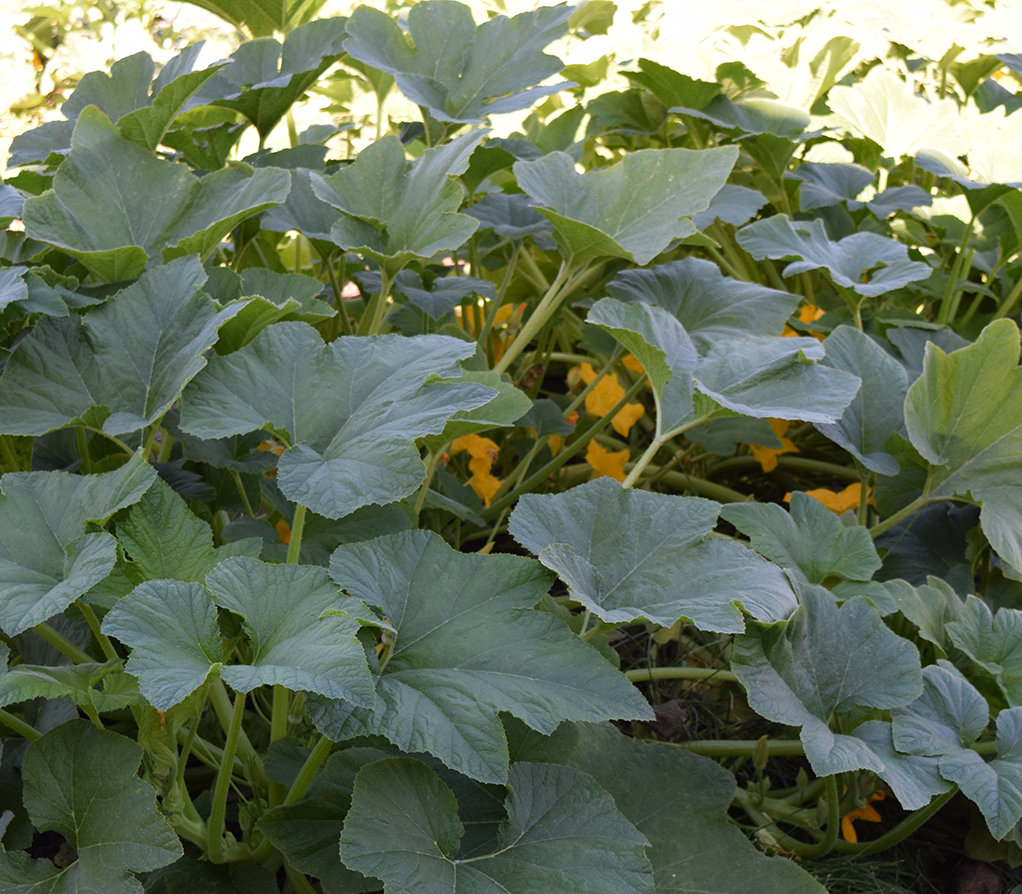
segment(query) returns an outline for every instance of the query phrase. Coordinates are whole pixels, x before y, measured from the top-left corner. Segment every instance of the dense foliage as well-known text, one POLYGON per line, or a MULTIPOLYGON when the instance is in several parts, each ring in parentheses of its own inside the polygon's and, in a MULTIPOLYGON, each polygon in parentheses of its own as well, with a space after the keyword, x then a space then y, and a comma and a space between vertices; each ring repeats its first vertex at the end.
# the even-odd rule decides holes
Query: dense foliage
MULTIPOLYGON (((742 62, 724 62, 709 81, 642 57, 620 68, 626 89, 586 93, 607 76, 607 60, 564 67, 549 45, 606 33, 618 7, 602 0, 482 20, 454 0, 422 0, 399 18, 366 6, 345 17, 314 19, 319 4, 237 0, 207 5, 254 33, 229 59, 200 70, 191 46, 160 69, 142 52, 83 78, 54 120, 16 138, 0 196, 0 744, 0 889, 12 892, 515 892, 799 894, 824 890, 791 856, 864 855, 898 844, 959 793, 973 808, 973 853, 1022 862, 1022 394, 1017 313, 1022 287, 1022 158, 1012 142, 1022 101, 998 81, 1022 76, 1022 57, 993 52, 935 58, 893 43, 879 60, 839 33, 808 58, 786 50, 784 64, 812 89, 789 106, 742 62), (336 99, 346 80, 377 100, 374 120, 296 128, 293 108, 311 90, 336 99), (419 108, 419 121, 384 114, 393 90, 419 108), (521 132, 496 137, 490 116, 521 112, 521 132), (240 159, 237 145, 251 127, 260 149, 240 159), (289 148, 266 148, 279 126, 289 128, 289 148)), ((792 25, 813 46, 813 15, 792 25)))

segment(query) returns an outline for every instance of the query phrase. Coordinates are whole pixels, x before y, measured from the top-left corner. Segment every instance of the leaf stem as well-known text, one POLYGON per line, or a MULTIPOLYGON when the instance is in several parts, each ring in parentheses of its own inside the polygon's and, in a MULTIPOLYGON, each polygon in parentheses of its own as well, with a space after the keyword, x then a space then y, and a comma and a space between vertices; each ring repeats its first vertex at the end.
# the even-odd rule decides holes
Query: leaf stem
POLYGON ((52 627, 46 621, 35 626, 34 630, 47 642, 76 664, 92 663, 96 659, 81 649, 52 627))
POLYGON ((929 502, 925 495, 913 501, 902 509, 870 528, 869 529, 870 537, 875 538, 925 506, 929 502))
POLYGON ((292 522, 286 562, 288 564, 298 564, 299 560, 307 509, 306 505, 300 504, 296 504, 292 522))
POLYGON ((239 471, 235 469, 231 469, 231 474, 239 493, 244 510, 249 518, 254 518, 254 512, 247 494, 239 471))
MULTIPOLYGON (((380 267, 381 285, 379 293, 373 298, 370 304, 372 311, 369 326, 364 326, 365 318, 359 323, 358 335, 373 335, 378 334, 384 320, 384 312, 389 295, 392 281, 386 268, 380 267)), ((370 309, 366 308, 366 317, 370 309)))
POLYGON ((285 804, 292 804, 300 800, 306 793, 319 767, 330 754, 334 742, 325 736, 321 736, 307 758, 291 786, 283 802, 285 804))
MULTIPOLYGON (((779 466, 787 469, 831 475, 845 480, 854 481, 860 480, 858 473, 851 468, 824 461, 792 456, 781 456, 777 458, 779 466)), ((734 456, 722 460, 714 464, 707 473, 711 475, 730 469, 741 469, 759 466, 759 461, 751 456, 734 456)))
POLYGON ((208 824, 208 841, 207 856, 212 863, 223 863, 223 839, 227 797, 231 783, 233 760, 239 744, 246 699, 245 693, 239 691, 236 695, 225 742, 223 759, 217 774, 208 824))
POLYGON ((628 671, 624 674, 633 683, 672 679, 689 680, 709 680, 722 683, 738 683, 738 678, 732 672, 713 668, 691 667, 660 667, 656 668, 638 669, 628 671))
POLYGON ((0 723, 6 726, 24 738, 29 741, 36 741, 42 737, 41 733, 33 727, 13 714, 3 709, 0 709, 0 723))
MULTIPOLYGON (((679 748, 703 756, 725 758, 732 757, 752 758, 757 747, 762 748, 758 740, 720 740, 706 739, 695 741, 672 743, 679 748)), ((804 756, 804 749, 800 740, 767 739, 767 753, 771 756, 804 756)))
POLYGON ((824 856, 834 849, 837 842, 840 823, 840 801, 836 775, 826 776, 827 795, 827 824, 824 837, 816 844, 797 851, 803 858, 818 858, 824 856))
POLYGON ((86 474, 92 474, 92 463, 85 430, 82 426, 76 426, 75 430, 76 446, 78 454, 82 464, 82 471, 86 474))
POLYGON ((557 276, 528 320, 512 342, 506 347, 501 359, 494 368, 499 373, 503 373, 527 346, 553 315, 568 290, 563 288, 573 272, 567 261, 563 261, 557 276))
MULTIPOLYGON (((228 735, 231 721, 231 702, 223 681, 218 677, 212 681, 209 691, 210 702, 226 735, 228 735)), ((266 784, 266 778, 261 759, 255 750, 244 730, 242 728, 237 749, 241 756, 242 764, 250 775, 256 777, 250 781, 266 784)))
MULTIPOLYGON (((290 701, 290 693, 284 685, 278 683, 273 685, 272 697, 270 741, 274 742, 287 737, 288 713, 290 701)), ((285 795, 284 785, 271 780, 269 786, 269 803, 271 807, 281 803, 285 795)))
POLYGON ((449 442, 435 452, 429 453, 426 465, 426 474, 425 479, 419 491, 414 508, 414 512, 417 518, 422 510, 433 477, 444 453, 446 452, 449 442))
POLYGON ((111 660, 120 660, 120 656, 117 653, 111 641, 106 635, 102 633, 99 620, 91 606, 82 600, 78 600, 76 604, 79 609, 85 618, 92 632, 105 656, 111 660))
POLYGON ((526 493, 564 465, 567 461, 580 452, 597 435, 609 426, 614 416, 630 402, 646 383, 647 377, 643 374, 614 407, 583 436, 563 449, 558 455, 519 485, 512 491, 483 512, 481 516, 485 521, 497 517, 504 508, 512 504, 522 493, 526 493))

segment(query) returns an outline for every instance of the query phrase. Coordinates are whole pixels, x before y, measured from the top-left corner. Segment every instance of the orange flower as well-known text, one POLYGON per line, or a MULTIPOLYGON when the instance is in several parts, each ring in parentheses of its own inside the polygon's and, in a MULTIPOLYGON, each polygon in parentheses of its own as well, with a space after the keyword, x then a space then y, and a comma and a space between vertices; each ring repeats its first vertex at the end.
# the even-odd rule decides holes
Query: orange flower
POLYGON ((586 461, 594 470, 593 478, 610 477, 620 482, 624 482, 626 477, 624 467, 629 458, 630 453, 628 449, 617 452, 609 452, 595 441, 591 440, 588 445, 586 455, 586 461))
MULTIPOLYGON (((839 515, 849 510, 858 509, 861 498, 861 483, 856 482, 850 485, 841 491, 837 492, 824 488, 820 488, 804 492, 817 500, 829 509, 839 515)), ((867 504, 872 500, 872 488, 867 490, 867 504)), ((788 492, 784 498, 785 502, 790 502, 792 493, 788 492)))
MULTIPOLYGON (((587 412, 594 416, 603 417, 625 396, 626 391, 621 385, 615 373, 607 373, 586 397, 585 404, 587 412)), ((644 413, 643 405, 636 403, 629 403, 616 414, 611 423, 615 430, 622 436, 627 436, 635 423, 644 413)), ((589 363, 584 363, 574 369, 579 379, 588 386, 596 379, 597 373, 589 363)), ((569 385, 572 378, 569 373, 569 385)))
POLYGON ((258 446, 258 450, 261 452, 270 452, 279 458, 285 451, 284 446, 274 438, 274 439, 262 442, 258 446))
POLYGON ((281 519, 275 526, 275 529, 278 534, 279 539, 281 543, 286 545, 290 543, 291 533, 290 527, 285 520, 281 519))
POLYGON ((857 844, 858 840, 853 823, 858 820, 870 822, 880 822, 882 818, 877 810, 873 807, 872 803, 884 800, 886 794, 882 791, 877 791, 870 796, 869 800, 865 806, 856 808, 842 818, 841 823, 842 836, 847 841, 857 844))
POLYGON ((760 463, 763 472, 772 472, 778 465, 778 457, 782 454, 799 452, 798 448, 789 438, 785 436, 790 424, 789 421, 772 418, 768 420, 772 428, 782 445, 780 449, 768 448, 758 444, 749 444, 752 456, 760 463))
POLYGON ((629 353, 621 359, 621 365, 630 371, 639 375, 645 374, 645 370, 643 366, 633 354, 629 353))
MULTIPOLYGON (((825 312, 811 304, 808 304, 801 307, 798 314, 798 318, 803 324, 808 324, 822 317, 825 312)), ((799 332, 786 324, 781 336, 788 337, 802 336, 804 333, 799 332)), ((807 334, 815 337, 819 340, 823 341, 826 336, 822 333, 811 330, 807 334)))
POLYGON ((499 447, 493 440, 474 434, 470 434, 457 439, 452 442, 450 451, 452 455, 465 450, 470 454, 469 469, 473 473, 468 483, 488 507, 501 484, 500 480, 491 474, 492 465, 498 457, 499 447))
MULTIPOLYGON (((523 303, 518 305, 510 304, 503 305, 496 313, 491 331, 491 339, 495 362, 500 359, 504 351, 514 338, 513 330, 517 330, 520 326, 526 305, 523 303)), ((464 314, 461 305, 454 307, 459 326, 473 336, 477 336, 475 313, 464 314)), ((480 306, 480 317, 485 319, 486 310, 484 306, 480 306)))

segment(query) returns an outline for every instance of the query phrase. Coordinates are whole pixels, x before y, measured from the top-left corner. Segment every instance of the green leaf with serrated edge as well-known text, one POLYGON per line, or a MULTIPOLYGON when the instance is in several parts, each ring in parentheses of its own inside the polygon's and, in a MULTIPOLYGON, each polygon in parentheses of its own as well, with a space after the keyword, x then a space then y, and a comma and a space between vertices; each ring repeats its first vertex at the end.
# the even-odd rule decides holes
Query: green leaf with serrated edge
POLYGON ((146 881, 146 894, 279 894, 279 887, 275 875, 267 868, 249 863, 212 864, 204 859, 198 851, 191 851, 173 864, 150 874, 146 881))
POLYGON ((863 382, 859 391, 839 421, 833 424, 816 424, 817 430, 848 451, 868 469, 887 476, 897 475, 900 468, 897 461, 883 449, 892 434, 905 434, 904 415, 904 401, 908 386, 907 377, 903 366, 870 337, 850 326, 840 326, 830 334, 824 342, 828 365, 856 376, 863 382))
POLYGON ((125 670, 139 678, 141 692, 158 710, 166 710, 183 700, 205 682, 211 673, 215 675, 220 671, 224 658, 215 605, 206 590, 198 583, 163 580, 142 583, 119 601, 103 620, 102 631, 133 649, 125 670))
MULTIPOLYGON (((37 698, 50 699, 68 697, 76 704, 90 706, 101 712, 116 710, 138 702, 138 692, 116 686, 116 671, 121 669, 121 660, 114 659, 103 664, 93 663, 52 666, 20 664, 6 670, 0 665, 0 707, 37 698), (98 683, 111 680, 115 681, 112 691, 96 688, 98 683)), ((0 646, 0 658, 5 660, 7 646, 0 646)))
POLYGON ((710 759, 659 743, 642 743, 624 736, 611 725, 579 725, 580 743, 570 763, 593 777, 599 785, 613 797, 618 809, 651 842, 647 852, 652 867, 657 894, 798 894, 824 894, 824 888, 794 862, 762 854, 728 818, 728 810, 735 792, 735 777, 710 759))
POLYGON ((427 765, 405 758, 393 758, 368 765, 359 771, 340 844, 341 859, 347 866, 384 880, 388 894, 407 894, 424 891, 480 892, 504 890, 557 891, 571 894, 651 894, 654 890, 650 865, 643 851, 646 839, 619 813, 610 797, 581 770, 556 765, 521 763, 512 766, 508 777, 507 818, 498 831, 496 852, 467 859, 456 858, 464 832, 454 794, 427 765))
POLYGON ((448 441, 470 434, 513 425, 532 408, 532 402, 522 391, 515 387, 508 376, 491 371, 473 371, 465 370, 456 381, 464 383, 474 383, 494 390, 497 394, 490 402, 476 409, 458 411, 446 425, 441 435, 425 437, 423 441, 427 448, 434 451, 448 441))
POLYGON ((290 31, 282 44, 270 37, 244 42, 229 58, 230 63, 198 92, 196 99, 201 102, 237 111, 252 123, 263 141, 302 95, 341 54, 345 30, 345 20, 342 16, 310 22, 290 31))
POLYGON ((891 713, 893 742, 899 751, 912 754, 935 756, 951 754, 971 746, 983 732, 990 720, 990 711, 985 698, 948 662, 943 661, 923 669, 924 690, 920 698, 906 706, 893 709, 891 713))
POLYGON ((751 336, 716 340, 702 359, 691 337, 678 320, 662 308, 645 304, 625 304, 613 298, 604 298, 590 310, 588 320, 610 332, 636 356, 648 373, 657 403, 660 429, 663 434, 681 429, 709 414, 728 415, 719 408, 743 415, 832 422, 839 418, 860 386, 858 378, 813 362, 823 357, 823 348, 816 339, 751 336))
POLYGON ((27 267, 15 267, 0 271, 0 311, 4 310, 10 304, 23 302, 29 298, 29 289, 24 277, 27 267))
POLYGON ((896 748, 892 736, 891 724, 880 721, 871 720, 861 724, 850 733, 850 738, 856 739, 861 747, 868 749, 879 768, 875 772, 890 786, 904 810, 917 810, 927 805, 934 795, 942 794, 950 790, 951 784, 940 775, 938 758, 915 754, 907 754, 896 748))
POLYGON ((884 584, 891 595, 899 611, 916 626, 921 637, 937 646, 940 654, 947 654, 950 642, 946 631, 948 623, 960 619, 963 603, 952 587, 939 578, 930 577, 927 584, 915 587, 902 580, 889 580, 884 584))
POLYGON ((53 191, 26 200, 23 216, 27 235, 65 250, 106 282, 141 276, 148 261, 164 249, 166 258, 197 252, 204 257, 211 253, 223 236, 244 219, 283 201, 290 187, 290 174, 276 169, 258 169, 250 174, 236 167, 197 178, 184 166, 162 160, 124 137, 100 110, 91 106, 82 112, 72 137, 72 150, 53 178, 53 191))
POLYGON ((682 106, 697 110, 701 110, 722 91, 718 83, 699 80, 677 72, 662 64, 648 59, 640 58, 638 62, 639 72, 624 71, 620 73, 634 83, 638 83, 654 94, 668 107, 682 106))
POLYGON ((619 162, 602 170, 579 174, 570 155, 557 151, 534 161, 517 161, 513 168, 519 187, 534 200, 536 209, 553 224, 556 241, 564 258, 576 266, 601 257, 620 257, 645 266, 675 241, 694 234, 695 228, 689 217, 707 209, 712 198, 725 183, 738 157, 736 146, 696 151, 683 149, 641 150, 627 155, 619 162))
POLYGON ((218 565, 205 580, 216 604, 240 616, 252 650, 250 664, 224 666, 219 675, 236 690, 248 691, 262 685, 281 684, 292 690, 312 692, 366 706, 373 705, 374 696, 363 647, 356 637, 360 626, 355 617, 369 613, 361 603, 341 595, 323 568, 309 566, 273 565, 245 558, 233 558, 218 565))
POLYGON ((733 184, 725 184, 713 198, 707 210, 696 214, 692 218, 695 225, 700 231, 704 230, 718 219, 737 227, 743 225, 755 216, 759 209, 768 203, 766 197, 757 190, 733 184))
POLYGON ((851 86, 836 86, 829 92, 827 102, 833 112, 857 133, 869 138, 879 145, 885 155, 896 160, 923 147, 938 147, 955 155, 969 150, 969 141, 961 125, 957 105, 953 100, 929 100, 917 94, 894 74, 882 66, 876 66, 865 78, 851 86))
POLYGON ((109 574, 115 562, 115 540, 108 533, 84 533, 87 522, 105 523, 115 512, 138 501, 157 477, 154 469, 137 454, 116 471, 82 477, 62 472, 9 473, 0 478, 0 601, 0 627, 11 637, 56 615, 109 574))
POLYGON ((383 137, 364 149, 353 164, 342 168, 329 178, 313 172, 309 177, 316 197, 343 213, 331 228, 330 237, 340 247, 357 251, 375 260, 393 274, 413 260, 428 258, 440 251, 458 249, 475 231, 480 223, 470 216, 457 213, 464 196, 464 189, 454 176, 466 171, 471 153, 488 131, 476 130, 462 135, 449 143, 427 150, 417 162, 406 161, 404 146, 396 136, 383 137))
POLYGON ((0 380, 0 432, 39 435, 77 422, 87 415, 102 418, 103 431, 115 435, 130 433, 159 419, 179 397, 185 384, 206 364, 205 352, 216 338, 217 329, 240 309, 239 304, 218 312, 213 302, 199 290, 207 275, 194 255, 148 271, 139 281, 86 314, 42 320, 14 351, 0 380))
POLYGON ((836 241, 829 239, 823 220, 793 222, 783 214, 753 222, 737 232, 736 240, 755 260, 796 258, 783 269, 782 276, 787 277, 822 268, 827 270, 835 284, 867 297, 875 297, 930 276, 931 269, 927 264, 909 260, 907 247, 897 241, 869 232, 858 232, 836 241))
POLYGON ((354 747, 333 753, 314 778, 305 796, 296 803, 270 808, 259 820, 258 828, 281 852, 294 868, 320 879, 325 892, 357 892, 382 888, 382 883, 373 884, 340 862, 338 845, 345 818, 348 813, 357 772, 363 765, 393 756, 380 748, 354 747))
POLYGON ((975 751, 968 749, 941 758, 939 763, 940 773, 946 779, 958 784, 963 794, 978 806, 992 835, 998 840, 1003 839, 1022 816, 1022 707, 1011 707, 1000 712, 997 719, 997 757, 988 763, 975 751))
POLYGON ((374 712, 312 697, 306 702, 311 717, 323 733, 337 740, 364 734, 382 734, 405 751, 428 751, 451 768, 481 781, 503 782, 507 776, 508 752, 498 712, 507 711, 540 732, 551 733, 562 720, 596 720, 653 715, 639 693, 607 662, 553 617, 531 609, 547 591, 554 577, 533 560, 511 556, 482 556, 457 553, 431 531, 414 531, 341 547, 332 555, 331 577, 350 594, 379 609, 397 631, 391 656, 376 684, 377 704, 374 712))
POLYGON ((487 116, 526 109, 541 97, 562 90, 567 84, 537 86, 564 67, 558 58, 543 53, 543 48, 566 34, 573 9, 565 6, 545 7, 509 18, 498 14, 477 27, 469 7, 461 3, 426 0, 413 6, 407 16, 407 26, 414 48, 391 15, 366 7, 358 7, 348 21, 344 49, 351 57, 393 75, 401 92, 415 104, 427 108, 438 121, 478 123, 487 116))
POLYGON ((818 163, 804 162, 794 171, 786 174, 784 178, 802 181, 799 190, 799 200, 800 210, 804 212, 818 208, 829 207, 845 201, 848 211, 856 211, 864 204, 855 200, 860 193, 874 182, 874 173, 859 165, 852 164, 818 163))
POLYGON ((331 229, 341 216, 340 212, 318 198, 314 192, 311 181, 312 171, 301 169, 291 172, 292 186, 287 198, 284 202, 268 210, 261 219, 261 227, 274 232, 298 231, 308 238, 320 240, 329 243, 331 239, 331 229))
POLYGON ((797 140, 803 133, 810 122, 810 116, 801 110, 770 99, 747 99, 736 103, 725 96, 721 95, 714 98, 701 109, 678 107, 669 110, 675 113, 686 114, 708 121, 720 128, 731 132, 738 138, 761 135, 768 135, 790 142, 797 140))
POLYGON ((288 31, 313 19, 324 5, 324 0, 192 0, 192 4, 213 13, 240 31, 246 31, 256 37, 268 36, 281 31, 288 31))
POLYGON ((739 543, 709 538, 721 507, 713 501, 626 489, 610 478, 600 478, 557 495, 523 495, 511 516, 508 532, 566 583, 573 598, 606 623, 622 624, 644 619, 669 627, 682 617, 704 630, 735 632, 744 631, 743 610, 761 621, 786 619, 797 607, 796 597, 782 572, 739 543))
POLYGON ((975 596, 968 596, 959 618, 946 624, 946 632, 952 643, 980 666, 994 676, 998 685, 1011 705, 1022 705, 1022 611, 1001 607, 996 613, 982 600, 975 596))
POLYGON ((65 838, 77 854, 77 860, 63 870, 47 860, 32 860, 26 852, 0 852, 0 888, 11 894, 53 894, 99 891, 109 894, 141 894, 142 887, 133 874, 156 869, 174 861, 183 854, 179 840, 156 806, 156 792, 136 775, 144 752, 135 742, 105 730, 99 730, 86 720, 75 720, 55 728, 27 747, 22 768, 24 803, 35 826, 42 831, 55 831, 65 838))
POLYGON ((605 287, 609 296, 623 302, 659 306, 677 318, 701 353, 720 341, 754 335, 779 336, 785 324, 798 305, 799 296, 724 276, 715 263, 690 257, 649 268, 620 271, 605 287))
POLYGON ((998 555, 1017 570, 1022 570, 1022 372, 1018 366, 1020 342, 1018 326, 1010 320, 997 320, 986 327, 974 344, 948 354, 932 343, 927 345, 923 374, 909 389, 904 408, 909 439, 931 466, 925 496, 930 499, 964 498, 981 506, 980 526, 998 555))
POLYGON ((789 511, 776 504, 765 503, 729 504, 720 511, 721 517, 749 537, 753 548, 772 562, 803 576, 808 583, 819 584, 830 576, 837 575, 853 581, 869 581, 882 564, 867 530, 861 526, 845 527, 837 516, 816 500, 801 492, 793 492, 789 511))
POLYGON ((228 543, 214 549, 212 532, 208 524, 195 516, 181 497, 163 480, 157 480, 137 504, 130 509, 125 519, 117 524, 116 537, 129 556, 130 572, 136 581, 164 579, 199 582, 220 562, 237 555, 242 543, 228 543))
POLYGON ((359 625, 345 610, 346 605, 359 615, 357 603, 340 595, 323 568, 270 565, 246 558, 233 558, 222 563, 207 576, 207 590, 201 584, 164 580, 143 583, 121 600, 105 618, 102 630, 133 648, 126 670, 139 677, 141 690, 155 707, 165 711, 200 686, 212 671, 239 692, 277 683, 293 688, 349 700, 359 704, 372 704, 373 696, 363 648, 356 638, 359 625), (223 665, 221 637, 217 622, 216 605, 240 615, 253 652, 249 664, 223 665))
POLYGON ((819 777, 855 769, 883 769, 871 752, 854 738, 830 731, 828 723, 833 714, 863 707, 887 709, 907 705, 920 695, 923 687, 917 647, 890 631, 871 604, 865 598, 852 598, 838 608, 831 595, 822 588, 805 585, 800 598, 802 605, 785 624, 755 625, 736 638, 732 669, 746 690, 750 707, 767 719, 801 728, 801 739, 812 768, 819 777))
POLYGON ((492 388, 450 380, 462 373, 456 362, 472 355, 475 345, 445 336, 340 338, 326 346, 313 328, 297 322, 276 324, 263 331, 251 344, 229 356, 215 359, 186 387, 182 400, 181 429, 204 438, 221 438, 262 429, 286 431, 292 447, 278 460, 278 483, 285 496, 328 518, 340 518, 367 504, 398 501, 420 487, 426 473, 414 439, 441 433, 450 418, 461 410, 471 410, 489 403, 496 396, 492 388), (443 378, 424 384, 433 375, 443 378))

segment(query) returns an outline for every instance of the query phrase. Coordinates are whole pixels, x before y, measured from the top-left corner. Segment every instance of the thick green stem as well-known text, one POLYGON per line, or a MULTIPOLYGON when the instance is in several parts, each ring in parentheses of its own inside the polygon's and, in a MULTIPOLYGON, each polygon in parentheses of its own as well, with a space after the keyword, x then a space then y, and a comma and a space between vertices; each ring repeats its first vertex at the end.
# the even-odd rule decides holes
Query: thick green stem
POLYGON ((635 397, 648 380, 644 374, 609 412, 587 432, 588 437, 582 437, 564 448, 558 455, 519 485, 511 492, 480 514, 484 520, 490 520, 498 516, 502 510, 513 503, 523 493, 527 493, 587 446, 590 441, 609 426, 613 417, 635 397))
POLYGON ((968 242, 973 233, 976 215, 973 215, 960 241, 941 303, 937 321, 942 325, 947 325, 952 316, 955 293, 962 269, 968 242))
POLYGON ((708 680, 724 683, 737 683, 738 679, 732 672, 713 668, 689 667, 660 667, 656 668, 638 669, 626 671, 626 677, 634 683, 671 679, 690 680, 708 680))
MULTIPOLYGON (((323 260, 324 262, 334 299, 335 306, 340 319, 342 331, 345 336, 350 336, 354 334, 346 309, 345 302, 340 284, 333 268, 333 253, 323 260)), ((341 251, 342 278, 345 274, 344 268, 346 263, 344 253, 341 251)))
MULTIPOLYGON (((287 688, 280 683, 273 686, 272 700, 270 741, 274 742, 286 737, 288 724, 288 713, 290 702, 290 694, 287 688)), ((269 787, 269 802, 271 807, 281 803, 285 795, 285 786, 281 783, 271 781, 269 787)))
POLYGON ((657 429, 653 440, 637 462, 633 465, 631 470, 628 474, 623 483, 623 487, 628 488, 632 486, 663 445, 664 440, 661 436, 660 429, 660 416, 658 413, 657 420, 657 429))
POLYGON ((446 444, 435 452, 431 452, 428 456, 426 464, 426 477, 419 491, 414 508, 414 512, 417 518, 421 512, 431 484, 434 475, 443 455, 449 445, 446 444))
MULTIPOLYGON (((725 503, 734 502, 746 502, 750 499, 747 495, 722 485, 678 471, 664 471, 659 467, 651 464, 646 467, 652 475, 658 475, 661 481, 673 488, 680 490, 688 490, 695 494, 725 503)), ((630 466, 626 464, 626 470, 630 466)))
POLYGON ((928 501, 925 497, 919 497, 901 510, 897 512, 870 528, 869 531, 871 537, 875 538, 925 506, 928 501))
POLYGON ((0 723, 6 726, 13 731, 27 740, 32 741, 36 741, 42 737, 42 733, 24 721, 4 709, 0 709, 0 723))
POLYGON ((294 869, 290 864, 285 861, 284 866, 285 872, 295 894, 317 894, 316 890, 308 880, 304 874, 294 869))
POLYGON ((327 736, 321 736, 306 760, 287 793, 284 804, 292 804, 300 800, 308 789, 319 767, 328 756, 334 743, 327 736))
POLYGON ((371 335, 378 334, 383 322, 391 285, 391 279, 386 269, 381 267, 381 286, 380 291, 371 301, 358 328, 358 335, 371 335))
POLYGON ((254 512, 247 494, 239 471, 235 470, 231 470, 231 474, 239 494, 244 509, 248 518, 254 518, 254 512))
POLYGON ((76 664, 81 664, 94 662, 94 658, 71 642, 47 623, 43 622, 35 626, 34 630, 47 642, 76 664))
MULTIPOLYGON (((796 471, 812 472, 829 475, 850 481, 859 481, 859 476, 855 469, 823 461, 804 458, 797 456, 781 456, 777 458, 779 467, 796 471)), ((740 470, 759 466, 759 461, 751 456, 735 456, 720 461, 714 464, 707 474, 714 475, 732 469, 740 470)))
POLYGON ((119 660, 120 658, 110 639, 106 635, 101 632, 101 628, 99 620, 91 606, 82 600, 78 600, 77 606, 82 613, 88 624, 101 649, 108 660, 119 660))
POLYGON ((212 863, 223 863, 223 837, 227 798, 231 782, 233 761, 241 736, 246 696, 239 691, 236 695, 225 742, 223 760, 217 774, 208 824, 208 843, 207 856, 212 863))
POLYGON ((1015 307, 1022 292, 1022 275, 1020 279, 1012 289, 1008 296, 1002 303, 994 315, 994 319, 1000 319, 1005 317, 1014 312, 1015 307))
MULTIPOLYGON (((675 743, 678 748, 708 757, 729 758, 741 757, 752 758, 757 748, 763 749, 759 740, 706 740, 675 743)), ((767 740, 766 747, 769 756, 804 756, 804 749, 800 740, 778 740, 767 740)))
POLYGON ((827 794, 827 825, 824 837, 815 845, 804 848, 796 852, 804 858, 820 858, 831 852, 837 843, 841 817, 840 812, 840 801, 836 775, 826 776, 827 794))
POLYGON ((558 275, 528 320, 512 342, 506 348, 500 360, 493 368, 500 373, 505 372, 554 314, 561 301, 568 293, 567 289, 562 288, 567 282, 572 272, 566 260, 561 265, 558 275))
POLYGON ((92 463, 85 429, 80 426, 75 426, 75 434, 77 450, 82 464, 82 471, 86 474, 91 474, 92 470, 92 463))
POLYGON ((302 540, 307 509, 303 504, 296 504, 291 527, 286 563, 289 564, 298 564, 299 560, 302 540))
MULTIPOLYGON (((261 759, 243 730, 241 730, 239 743, 237 749, 246 771, 253 777, 251 781, 266 785, 267 781, 261 759)), ((210 686, 209 693, 210 702, 224 731, 228 735, 231 721, 231 702, 225 686, 222 680, 217 677, 210 686)))

